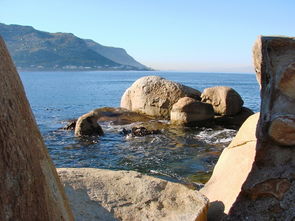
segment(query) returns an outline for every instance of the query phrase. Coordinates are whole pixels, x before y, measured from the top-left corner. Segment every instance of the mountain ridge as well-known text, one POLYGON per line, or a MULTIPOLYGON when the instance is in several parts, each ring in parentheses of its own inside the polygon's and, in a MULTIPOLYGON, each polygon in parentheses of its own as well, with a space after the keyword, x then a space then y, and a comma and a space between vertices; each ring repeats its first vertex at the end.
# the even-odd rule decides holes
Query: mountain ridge
POLYGON ((63 32, 52 33, 36 30, 32 26, 12 25, 7 25, 0 22, 0 34, 6 42, 9 51, 18 69, 23 70, 39 71, 46 70, 153 70, 138 62, 127 53, 125 49, 113 47, 104 46, 92 40, 80 38, 71 33, 61 33, 63 32))

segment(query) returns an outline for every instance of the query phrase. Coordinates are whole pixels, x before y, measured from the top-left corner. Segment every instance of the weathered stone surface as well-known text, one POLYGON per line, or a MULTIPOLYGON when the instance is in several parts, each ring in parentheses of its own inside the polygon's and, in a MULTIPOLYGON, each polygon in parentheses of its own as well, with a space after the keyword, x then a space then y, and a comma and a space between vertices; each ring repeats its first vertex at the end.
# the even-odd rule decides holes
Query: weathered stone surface
POLYGON ((0 99, 1 103, 0 108, 0 172, 1 176, 0 187, 0 220, 73 220, 64 191, 59 180, 54 166, 49 156, 33 116, 20 79, 6 48, 5 44, 0 37, 0 99))
POLYGON ((59 168, 58 172, 63 183, 67 194, 70 200, 71 204, 76 220, 135 220, 150 221, 155 220, 187 220, 196 221, 206 220, 208 201, 203 195, 196 191, 192 190, 181 184, 169 182, 161 179, 148 176, 132 171, 116 171, 88 168, 59 168))
POLYGON ((202 102, 206 102, 212 104, 213 107, 216 114, 225 115, 234 115, 239 113, 240 112, 244 102, 243 101, 240 95, 233 89, 229 87, 221 86, 215 86, 217 87, 206 88, 201 95, 202 101, 202 102))
POLYGON ((100 136, 104 134, 102 129, 100 125, 98 124, 98 120, 100 116, 96 111, 92 111, 79 117, 76 123, 75 130, 75 136, 93 136, 98 135, 100 136))
POLYGON ((126 90, 122 97, 121 102, 121 107, 133 111, 141 113, 152 116, 158 117, 169 118, 171 109, 173 104, 177 102, 181 98, 186 96, 194 98, 198 100, 200 99, 200 93, 199 91, 181 84, 170 81, 158 76, 147 76, 139 79, 133 83, 131 87, 126 90))
POLYGON ((255 133, 256 131, 256 127, 259 117, 259 113, 256 113, 248 118, 242 126, 233 140, 228 147, 224 149, 215 167, 212 175, 210 179, 200 191, 209 198, 212 207, 209 208, 208 217, 214 220, 219 220, 223 213, 227 214, 235 201, 241 190, 241 187, 246 179, 252 167, 255 155, 256 139, 255 133))
POLYGON ((239 220, 243 219, 254 220, 293 220, 295 217, 295 212, 294 208, 295 202, 295 147, 293 139, 295 116, 295 102, 293 95, 295 88, 293 85, 293 64, 295 60, 295 38, 279 37, 260 37, 257 41, 254 47, 254 62, 257 73, 261 83, 261 112, 257 132, 256 156, 251 170, 246 180, 242 186, 239 196, 230 210, 228 220, 239 220))
POLYGON ((211 104, 201 102, 189 97, 185 97, 181 98, 174 104, 170 113, 170 119, 173 124, 177 124, 184 125, 206 120, 211 119, 214 117, 214 112, 213 108, 211 104))

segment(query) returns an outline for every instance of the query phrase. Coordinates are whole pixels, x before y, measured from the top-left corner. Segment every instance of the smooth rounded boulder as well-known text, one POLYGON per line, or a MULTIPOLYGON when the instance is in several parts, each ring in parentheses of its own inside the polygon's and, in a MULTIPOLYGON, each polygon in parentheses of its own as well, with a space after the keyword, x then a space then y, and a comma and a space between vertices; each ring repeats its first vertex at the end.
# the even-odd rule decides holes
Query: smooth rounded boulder
POLYGON ((101 127, 98 123, 98 120, 100 116, 96 111, 92 111, 79 117, 76 123, 75 130, 75 136, 94 136, 99 135, 97 136, 102 136, 104 133, 101 127))
POLYGON ((197 100, 200 100, 200 92, 194 89, 183 85, 163 78, 158 76, 147 76, 139 79, 132 84, 131 87, 126 90, 121 99, 121 107, 133 111, 156 117, 160 117, 164 118, 169 119, 170 115, 170 111, 172 107, 180 98, 185 97, 191 97, 197 100))
POLYGON ((244 103, 240 95, 233 89, 229 87, 221 86, 215 86, 217 87, 206 88, 201 95, 202 102, 210 103, 213 107, 216 114, 229 116, 237 114, 240 112, 242 107, 244 103))
POLYGON ((171 123, 181 125, 187 125, 211 119, 214 117, 214 112, 213 108, 211 104, 201 102, 189 97, 184 97, 180 99, 179 99, 177 103, 174 104, 170 113, 170 117, 171 123))

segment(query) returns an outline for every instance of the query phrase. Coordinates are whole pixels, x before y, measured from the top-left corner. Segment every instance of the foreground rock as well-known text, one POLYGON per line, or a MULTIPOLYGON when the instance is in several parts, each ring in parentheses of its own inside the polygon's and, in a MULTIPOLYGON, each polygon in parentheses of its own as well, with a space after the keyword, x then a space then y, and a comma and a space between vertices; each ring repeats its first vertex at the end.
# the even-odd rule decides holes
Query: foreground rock
POLYGON ((58 178, 55 168, 48 154, 40 133, 34 119, 20 79, 2 39, 0 37, 0 98, 1 102, 0 109, 0 172, 1 176, 0 187, 0 220, 43 220, 47 221, 54 220, 73 220, 73 218, 63 189, 58 178))
POLYGON ((238 114, 240 112, 244 102, 243 101, 240 95, 233 89, 229 87, 221 86, 215 86, 217 87, 206 88, 201 95, 202 101, 208 103, 212 104, 213 107, 216 114, 229 116, 238 114))
POLYGON ((204 123, 204 121, 211 119, 213 119, 214 115, 214 111, 212 105, 210 104, 205 103, 201 102, 189 97, 184 97, 179 99, 177 103, 174 104, 170 113, 170 119, 173 124, 186 125, 194 125, 200 123, 204 123))
POLYGON ((259 118, 259 113, 255 114, 247 119, 238 132, 236 136, 228 147, 224 149, 215 167, 212 175, 210 179, 206 184, 200 191, 209 198, 211 204, 209 210, 209 218, 212 220, 220 220, 223 213, 227 214, 235 201, 241 190, 241 187, 245 181, 252 167, 255 155, 256 142, 256 138, 255 134, 256 130, 256 126, 259 118))
POLYGON ((200 100, 200 92, 192 88, 165 79, 158 76, 147 76, 139 79, 133 83, 131 87, 126 90, 122 97, 121 102, 121 107, 133 111, 156 117, 162 117, 168 119, 170 116, 170 111, 172 107, 180 98, 185 97, 191 97, 197 100, 200 100))
POLYGON ((100 125, 98 124, 98 120, 100 116, 97 112, 93 111, 83 115, 80 117, 78 119, 75 126, 75 136, 94 136, 98 135, 101 136, 104 134, 102 129, 100 125))
POLYGON ((181 184, 170 182, 131 171, 115 171, 87 168, 81 168, 77 169, 71 168, 59 168, 58 172, 63 183, 67 194, 70 200, 75 217, 77 221, 82 220, 151 220, 187 220, 196 221, 206 220, 207 207, 208 201, 203 195, 196 191, 189 189, 181 184))
POLYGON ((254 49, 254 61, 256 70, 261 83, 261 113, 257 130, 257 134, 256 157, 251 170, 234 205, 230 210, 229 219, 234 220, 240 219, 245 216, 250 220, 294 220, 295 216, 295 212, 294 208, 295 202, 295 147, 294 143, 295 123, 295 101, 293 95, 295 92, 295 71, 293 67, 295 63, 295 38, 273 37, 262 37, 257 40, 254 49))

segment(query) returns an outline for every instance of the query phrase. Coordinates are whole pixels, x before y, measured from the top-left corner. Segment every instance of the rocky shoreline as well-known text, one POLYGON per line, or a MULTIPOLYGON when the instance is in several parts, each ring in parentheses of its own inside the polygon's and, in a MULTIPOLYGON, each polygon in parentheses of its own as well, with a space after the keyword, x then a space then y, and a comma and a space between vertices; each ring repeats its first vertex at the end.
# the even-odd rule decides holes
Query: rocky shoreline
MULTIPOLYGON (((295 154, 294 149, 295 119, 294 84, 295 39, 284 37, 259 37, 254 47, 254 62, 258 81, 261 86, 261 112, 247 119, 232 142, 222 153, 210 179, 201 191, 193 190, 183 185, 151 177, 132 171, 115 171, 86 168, 73 169, 63 168, 56 170, 49 156, 33 116, 18 74, 9 55, 4 42, 0 38, 0 75, 1 79, 0 96, 2 104, 0 108, 0 134, 1 138, 0 171, 3 176, 0 186, 0 220, 90 220, 94 219, 111 220, 271 220, 293 220, 295 216, 294 206, 295 186, 294 171, 295 154)), ((75 124, 75 136, 100 136, 104 133, 98 124, 99 120, 112 120, 119 123, 145 118, 147 122, 156 119, 170 119, 170 125, 193 126, 202 125, 204 120, 213 122, 215 127, 218 121, 224 127, 245 109, 239 95, 231 88, 220 87, 207 89, 202 93, 174 82, 155 76, 148 76, 137 81, 124 93, 121 104, 122 109, 110 108, 94 110, 80 117, 75 124)), ((138 133, 149 133, 157 128, 148 129, 144 127, 138 133)), ((245 116, 251 112, 246 109, 245 116)))

